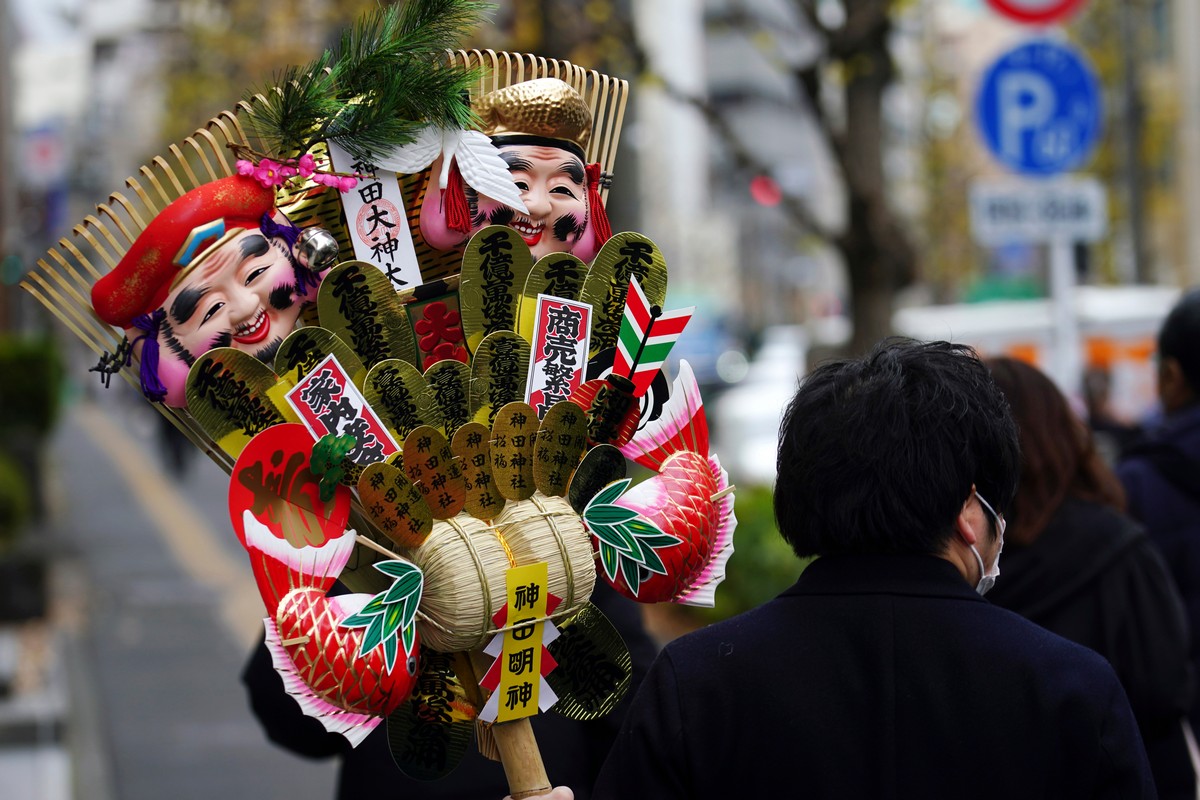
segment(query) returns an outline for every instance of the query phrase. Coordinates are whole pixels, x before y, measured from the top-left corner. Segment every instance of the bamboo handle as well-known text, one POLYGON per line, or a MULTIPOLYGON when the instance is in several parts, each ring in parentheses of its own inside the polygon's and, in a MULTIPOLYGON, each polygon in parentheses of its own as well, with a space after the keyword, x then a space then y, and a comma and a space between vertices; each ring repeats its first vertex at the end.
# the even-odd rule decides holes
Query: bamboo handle
POLYGON ((511 796, 515 800, 548 793, 552 789, 544 767, 529 719, 525 718, 518 720, 493 724, 491 730, 500 753, 511 796))
MULTIPOLYGON (((518 800, 550 792, 551 788, 529 719, 525 718, 509 722, 495 723, 490 726, 490 731, 500 754, 512 798, 518 800)), ((467 692, 469 700, 478 708, 482 708, 484 701, 476 676, 480 671, 475 661, 484 658, 479 652, 470 653, 460 652, 453 655, 454 669, 467 692)))

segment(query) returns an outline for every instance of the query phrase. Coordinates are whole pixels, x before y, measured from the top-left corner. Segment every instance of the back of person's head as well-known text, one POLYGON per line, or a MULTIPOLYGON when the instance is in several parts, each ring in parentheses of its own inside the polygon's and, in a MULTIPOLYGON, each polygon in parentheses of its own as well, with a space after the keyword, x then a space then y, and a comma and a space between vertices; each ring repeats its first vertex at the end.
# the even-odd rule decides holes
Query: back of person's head
POLYGON ((1158 340, 1158 354, 1161 368, 1164 363, 1172 359, 1178 363, 1179 370, 1193 400, 1200 395, 1200 288, 1186 292, 1169 313, 1160 330, 1158 340))
POLYGON ((785 413, 781 426, 774 497, 776 519, 782 534, 799 556, 847 554, 939 554, 946 548, 956 518, 974 487, 1001 514, 1012 500, 1019 469, 1017 433, 1006 402, 975 352, 966 346, 942 342, 921 343, 893 337, 878 344, 866 357, 823 364, 806 377, 785 413))
POLYGON ((1037 538, 1065 498, 1074 497, 1095 502, 1120 510, 1124 509, 1124 493, 1117 478, 1098 452, 1089 429, 1072 410, 1067 400, 1049 377, 1035 367, 1013 358, 997 357, 986 361, 996 383, 1007 399, 1019 431, 1021 470, 1017 494, 1007 515, 1006 539, 1019 544, 1030 544, 1037 538))

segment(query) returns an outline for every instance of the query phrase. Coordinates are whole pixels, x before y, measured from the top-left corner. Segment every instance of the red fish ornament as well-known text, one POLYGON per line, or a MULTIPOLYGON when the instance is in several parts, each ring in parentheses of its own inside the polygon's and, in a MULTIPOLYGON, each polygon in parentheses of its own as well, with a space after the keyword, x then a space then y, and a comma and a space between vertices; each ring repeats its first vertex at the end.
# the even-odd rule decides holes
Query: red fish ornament
POLYGON ((679 373, 661 416, 641 429, 621 450, 626 456, 659 473, 628 491, 629 479, 616 482, 599 491, 582 513, 600 556, 601 573, 621 593, 640 602, 673 602, 712 606, 715 588, 724 578, 726 564, 733 550, 732 537, 736 522, 728 477, 714 454, 709 456, 707 426, 699 390, 689 364, 681 362, 679 373))
POLYGON ((375 596, 354 594, 329 598, 326 594, 346 564, 355 544, 355 532, 346 530, 351 504, 350 490, 338 484, 331 500, 321 500, 318 477, 309 468, 315 442, 302 424, 281 424, 269 428, 252 439, 236 461, 230 486, 230 514, 236 533, 247 551, 268 615, 265 622, 268 647, 286 688, 308 714, 355 745, 409 696, 416 679, 418 646, 414 618, 421 596, 422 580, 419 568, 402 561, 380 561, 375 568, 394 579, 390 589, 375 596))

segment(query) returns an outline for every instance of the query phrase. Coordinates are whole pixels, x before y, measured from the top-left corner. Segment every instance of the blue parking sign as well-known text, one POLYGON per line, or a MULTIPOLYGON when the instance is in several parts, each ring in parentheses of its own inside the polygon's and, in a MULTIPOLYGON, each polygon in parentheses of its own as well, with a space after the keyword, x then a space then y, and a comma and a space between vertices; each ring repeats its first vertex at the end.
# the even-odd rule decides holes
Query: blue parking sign
POLYGON ((1069 46, 1049 40, 1034 40, 1022 44, 1002 54, 984 73, 976 100, 976 116, 982 139, 993 155, 1011 170, 1028 175, 1053 175, 1076 168, 1089 156, 1099 137, 1102 125, 1101 89, 1093 70, 1082 55, 1069 46))

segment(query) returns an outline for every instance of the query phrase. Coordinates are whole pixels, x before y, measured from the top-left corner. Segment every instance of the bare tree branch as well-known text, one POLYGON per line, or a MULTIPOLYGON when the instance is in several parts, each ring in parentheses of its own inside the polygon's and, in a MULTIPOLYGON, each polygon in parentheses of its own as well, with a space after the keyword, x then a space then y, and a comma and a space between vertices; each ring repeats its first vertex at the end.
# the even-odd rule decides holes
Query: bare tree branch
MULTIPOLYGON (((771 167, 752 150, 746 146, 729 121, 728 117, 707 100, 684 92, 659 78, 660 82, 668 96, 675 100, 689 105, 700 113, 709 127, 725 145, 739 168, 752 173, 770 175, 771 167)), ((836 234, 817 219, 806 202, 788 193, 783 191, 781 205, 800 227, 820 238, 831 241, 836 234)))
MULTIPOLYGON (((716 106, 706 99, 687 92, 663 77, 654 67, 632 28, 630 26, 625 32, 631 56, 639 72, 645 77, 662 87, 667 96, 676 101, 692 107, 701 114, 709 128, 727 148, 735 163, 740 169, 757 174, 770 175, 772 166, 767 163, 744 143, 725 114, 716 106)), ((807 203, 784 190, 781 201, 782 209, 791 217, 798 227, 826 241, 833 242, 838 234, 819 221, 807 203)))
POLYGON ((845 177, 848 171, 847 154, 847 143, 843 133, 835 129, 821 99, 822 78, 820 61, 816 61, 808 66, 795 70, 793 74, 806 100, 814 121, 837 165, 840 173, 845 177))
MULTIPOLYGON (((896 75, 889 44, 894 0, 841 0, 846 12, 845 23, 831 28, 817 14, 817 0, 791 0, 798 24, 806 24, 824 47, 812 62, 798 67, 776 63, 773 67, 795 83, 826 146, 845 190, 844 228, 832 230, 815 218, 812 205, 801 198, 784 194, 783 209, 798 226, 820 237, 840 255, 849 279, 851 317, 855 327, 849 350, 859 353, 890 332, 893 296, 897 288, 913 280, 917 257, 903 222, 888 201, 886 172, 883 168, 884 124, 882 100, 887 87, 896 75), (832 63, 842 67, 840 87, 845 115, 832 119, 825 101, 828 84, 825 68, 832 63)), ((739 137, 731 121, 736 115, 727 107, 690 94, 659 76, 631 30, 627 31, 631 57, 643 74, 655 75, 669 97, 697 109, 716 138, 724 143, 739 168, 769 175, 771 166, 739 137)), ((761 19, 752 31, 772 30, 771 24, 761 19)))

